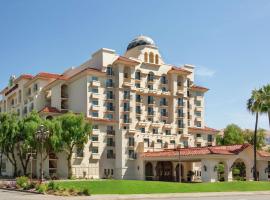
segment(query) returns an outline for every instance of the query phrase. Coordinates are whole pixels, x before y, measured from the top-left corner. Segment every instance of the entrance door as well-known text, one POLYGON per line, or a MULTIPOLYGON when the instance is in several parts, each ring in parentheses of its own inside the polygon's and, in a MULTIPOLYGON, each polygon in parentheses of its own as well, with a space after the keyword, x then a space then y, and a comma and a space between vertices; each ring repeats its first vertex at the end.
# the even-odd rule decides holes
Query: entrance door
POLYGON ((157 164, 156 173, 157 171, 158 180, 161 181, 173 181, 173 166, 171 162, 167 162, 167 161, 165 162, 158 162, 157 164))

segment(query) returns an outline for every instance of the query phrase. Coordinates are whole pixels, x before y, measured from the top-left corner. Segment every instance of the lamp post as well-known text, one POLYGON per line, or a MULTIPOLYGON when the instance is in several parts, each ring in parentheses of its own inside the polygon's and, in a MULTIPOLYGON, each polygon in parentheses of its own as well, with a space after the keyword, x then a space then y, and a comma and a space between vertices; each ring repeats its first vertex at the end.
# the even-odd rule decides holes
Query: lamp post
POLYGON ((36 137, 39 142, 41 142, 41 181, 40 179, 41 183, 44 179, 43 164, 43 145, 47 138, 48 138, 49 134, 49 132, 44 125, 40 125, 36 133, 36 137))

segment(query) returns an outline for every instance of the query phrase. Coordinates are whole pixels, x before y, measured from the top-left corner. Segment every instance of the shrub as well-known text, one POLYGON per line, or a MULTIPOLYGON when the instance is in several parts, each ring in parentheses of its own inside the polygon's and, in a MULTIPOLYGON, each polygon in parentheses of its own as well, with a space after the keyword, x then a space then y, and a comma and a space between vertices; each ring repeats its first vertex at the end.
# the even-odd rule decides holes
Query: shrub
POLYGON ((86 196, 90 196, 91 195, 90 191, 91 190, 86 188, 82 190, 82 194, 84 194, 86 196))
POLYGON ((25 189, 29 189, 30 184, 29 179, 29 178, 25 176, 21 176, 21 177, 16 178, 16 183, 17 187, 25 189))
POLYGON ((44 193, 42 194, 46 193, 47 189, 48 191, 48 188, 46 184, 39 184, 37 187, 37 191, 40 193, 44 193))
POLYGON ((58 189, 57 186, 54 181, 50 181, 48 184, 47 189, 50 190, 56 191, 58 189))

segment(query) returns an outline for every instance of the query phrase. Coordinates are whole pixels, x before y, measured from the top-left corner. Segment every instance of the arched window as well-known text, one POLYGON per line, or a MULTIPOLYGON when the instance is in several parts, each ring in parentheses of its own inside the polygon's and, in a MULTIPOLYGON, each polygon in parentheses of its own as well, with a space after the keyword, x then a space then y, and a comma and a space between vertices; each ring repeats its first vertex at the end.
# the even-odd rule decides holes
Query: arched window
POLYGON ((157 53, 155 56, 155 64, 159 64, 159 57, 157 53))
POLYGON ((149 55, 149 61, 150 63, 154 63, 154 54, 151 52, 149 55))
POLYGON ((148 53, 146 51, 144 54, 144 62, 148 62, 148 53))

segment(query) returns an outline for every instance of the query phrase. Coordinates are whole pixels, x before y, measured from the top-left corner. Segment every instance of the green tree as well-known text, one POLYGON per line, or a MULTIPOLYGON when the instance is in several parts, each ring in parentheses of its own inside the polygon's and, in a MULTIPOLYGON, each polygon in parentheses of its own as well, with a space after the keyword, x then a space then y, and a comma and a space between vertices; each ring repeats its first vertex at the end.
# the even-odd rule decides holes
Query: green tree
POLYGON ((17 143, 17 148, 18 154, 23 170, 24 175, 28 174, 27 173, 28 163, 29 165, 31 155, 29 150, 33 151, 32 152, 36 150, 39 144, 36 140, 36 133, 39 126, 43 123, 43 119, 42 119, 35 110, 28 115, 20 121, 20 135, 19 140, 17 143))
MULTIPOLYGON (((265 146, 265 139, 266 133, 264 129, 259 129, 257 133, 257 141, 256 143, 257 149, 263 149, 261 148, 265 146)), ((254 141, 254 134, 251 130, 247 129, 246 130, 245 129, 243 133, 244 135, 245 141, 250 144, 255 144, 254 141)))
POLYGON ((255 114, 255 122, 254 139, 253 143, 254 151, 254 171, 253 169, 254 180, 257 181, 257 164, 256 160, 257 160, 256 156, 257 148, 257 136, 258 122, 259 114, 263 112, 264 108, 264 101, 262 93, 262 90, 253 90, 250 98, 248 99, 247 104, 247 109, 253 114, 255 114))
POLYGON ((63 150, 67 153, 68 169, 68 178, 72 178, 72 162, 71 164, 72 158, 72 154, 76 147, 79 148, 83 147, 85 143, 87 143, 89 137, 91 132, 91 125, 87 122, 82 114, 81 115, 77 115, 73 113, 68 113, 59 117, 58 119, 61 123, 61 134, 62 146, 63 150))
POLYGON ((1 145, 2 151, 6 156, 10 162, 13 166, 14 170, 14 174, 12 174, 16 177, 17 176, 17 172, 18 166, 16 156, 16 146, 18 139, 19 141, 20 133, 20 125, 19 127, 20 121, 16 113, 5 113, 1 115, 0 120, 1 145))
POLYGON ((269 126, 270 128, 270 84, 263 86, 260 90, 262 98, 262 111, 260 112, 268 114, 269 126))
POLYGON ((219 135, 217 138, 217 144, 220 145, 226 145, 243 144, 244 142, 244 136, 240 127, 234 124, 231 124, 227 126, 224 131, 224 135, 222 136, 219 135))

